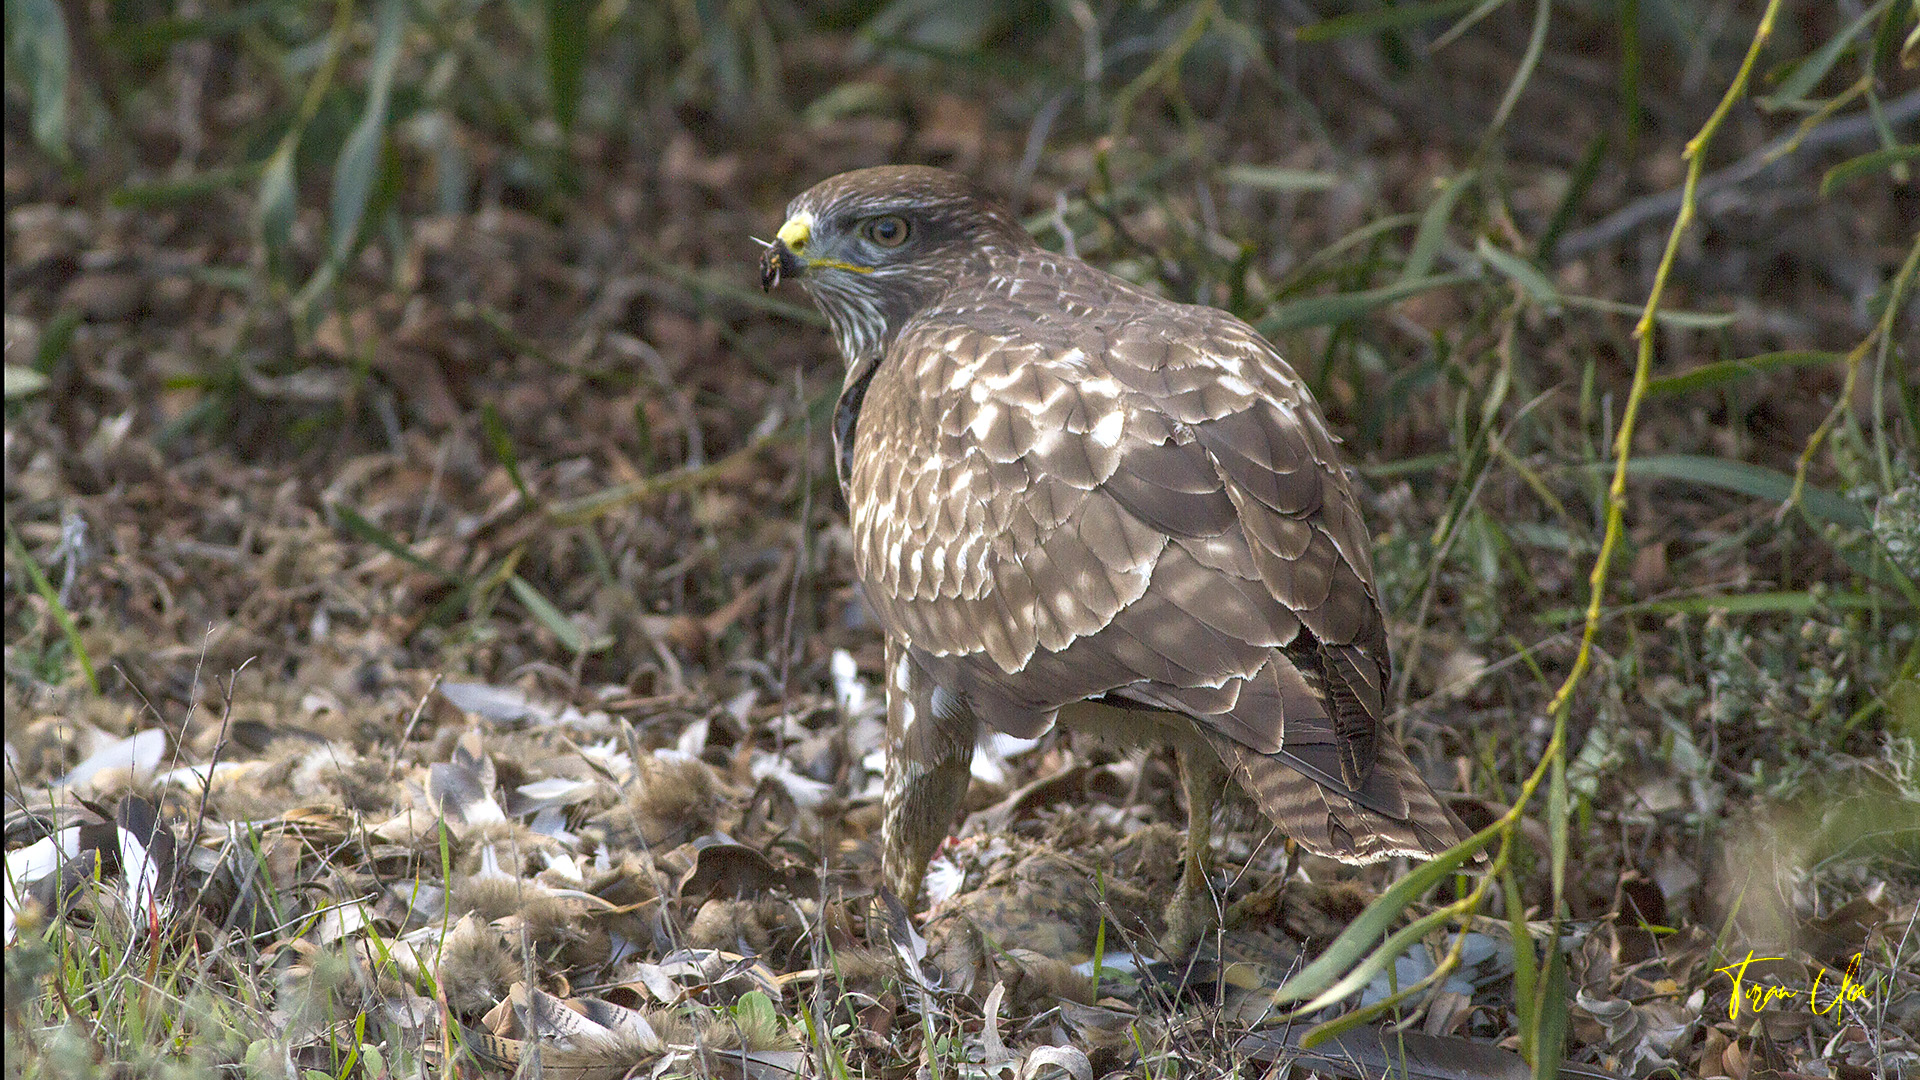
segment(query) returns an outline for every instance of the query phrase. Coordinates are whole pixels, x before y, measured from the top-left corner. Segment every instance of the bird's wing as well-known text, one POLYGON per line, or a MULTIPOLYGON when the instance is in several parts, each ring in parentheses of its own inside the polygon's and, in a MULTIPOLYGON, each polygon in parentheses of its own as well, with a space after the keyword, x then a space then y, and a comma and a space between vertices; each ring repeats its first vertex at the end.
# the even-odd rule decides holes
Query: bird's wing
POLYGON ((1239 629, 1234 636, 1270 647, 1261 676, 1248 684, 1270 700, 1261 710, 1239 702, 1215 723, 1223 732, 1261 754, 1285 750, 1314 779, 1361 790, 1374 765, 1389 667, 1385 630, 1374 587, 1368 536, 1332 437, 1302 381, 1251 328, 1210 308, 1174 308, 1186 332, 1169 335, 1156 321, 1121 331, 1104 354, 1113 376, 1138 394, 1139 412, 1160 421, 1170 432, 1131 452, 1106 486, 1137 519, 1157 522, 1190 560, 1170 560, 1154 590, 1197 621, 1213 620, 1249 596, 1264 639, 1239 629))
POLYGON ((1405 784, 1373 777, 1389 667, 1363 522, 1325 422, 1299 379, 1252 328, 1220 312, 1113 293, 1091 303, 1055 292, 1051 319, 1036 319, 1033 305, 980 305, 918 317, 893 343, 868 388, 855 435, 848 490, 856 561, 870 601, 889 632, 931 658, 987 721, 1022 734, 1043 726, 1059 706, 1092 696, 1183 713, 1256 755, 1267 755, 1379 815, 1406 816, 1405 784))
POLYGON ((1101 630, 1144 595, 1169 536, 1130 513, 1102 486, 1120 467, 1128 415, 1124 387, 1109 378, 1104 386, 1084 380, 1085 355, 1067 345, 976 314, 966 319, 917 318, 894 342, 867 386, 855 430, 847 487, 856 562, 869 599, 889 631, 933 657, 980 656, 1009 678, 1027 671, 1036 654, 1057 653, 1101 630))

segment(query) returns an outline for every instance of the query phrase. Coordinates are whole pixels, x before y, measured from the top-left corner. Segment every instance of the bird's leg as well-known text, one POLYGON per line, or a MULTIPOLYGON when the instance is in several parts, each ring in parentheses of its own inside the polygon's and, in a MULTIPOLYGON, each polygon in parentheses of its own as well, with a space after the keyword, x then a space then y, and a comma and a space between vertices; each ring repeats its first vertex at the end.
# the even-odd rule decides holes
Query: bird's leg
POLYGON ((1183 957, 1218 920, 1218 907, 1212 895, 1209 877, 1212 861, 1210 840, 1212 815, 1224 791, 1226 772, 1214 750, 1202 744, 1177 747, 1177 757, 1187 808, 1188 823, 1182 876, 1176 893, 1166 909, 1166 931, 1159 944, 1169 958, 1183 957))
POLYGON ((939 688, 905 648, 890 639, 887 644, 887 732, 885 784, 883 799, 883 882, 911 910, 917 907, 923 877, 930 858, 949 832, 966 795, 977 726, 973 713, 959 697, 939 688))

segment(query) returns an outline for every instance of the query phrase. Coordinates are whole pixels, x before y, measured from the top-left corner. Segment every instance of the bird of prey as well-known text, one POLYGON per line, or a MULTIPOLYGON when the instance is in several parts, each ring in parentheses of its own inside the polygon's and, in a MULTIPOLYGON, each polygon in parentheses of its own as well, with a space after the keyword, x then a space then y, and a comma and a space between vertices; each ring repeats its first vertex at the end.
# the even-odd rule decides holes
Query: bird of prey
POLYGON ((1043 249, 1006 210, 964 178, 935 168, 900 166, 856 170, 829 178, 796 198, 760 265, 765 288, 796 278, 823 312, 849 365, 834 424, 837 471, 849 505, 857 572, 886 638, 887 758, 883 803, 883 883, 910 906, 963 801, 979 726, 1033 738, 1057 722, 1129 743, 1174 745, 1189 815, 1185 862, 1162 944, 1184 950, 1218 912, 1208 888, 1211 816, 1230 776, 1280 829, 1310 851, 1350 863, 1436 855, 1464 835, 1382 722, 1391 664, 1369 554, 1369 536, 1327 424, 1303 381, 1252 327, 1220 310, 1171 302, 1078 260, 1043 249))

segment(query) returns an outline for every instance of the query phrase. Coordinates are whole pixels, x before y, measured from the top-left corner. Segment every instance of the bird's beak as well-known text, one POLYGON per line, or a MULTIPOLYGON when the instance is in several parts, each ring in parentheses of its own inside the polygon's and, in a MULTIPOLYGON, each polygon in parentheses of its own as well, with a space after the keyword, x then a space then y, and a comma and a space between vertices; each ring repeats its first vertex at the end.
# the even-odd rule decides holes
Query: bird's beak
POLYGON ((803 257, 811 239, 812 215, 804 212, 786 221, 776 234, 776 239, 763 254, 761 264, 763 291, 769 291, 784 278, 797 278, 804 274, 808 263, 803 257))

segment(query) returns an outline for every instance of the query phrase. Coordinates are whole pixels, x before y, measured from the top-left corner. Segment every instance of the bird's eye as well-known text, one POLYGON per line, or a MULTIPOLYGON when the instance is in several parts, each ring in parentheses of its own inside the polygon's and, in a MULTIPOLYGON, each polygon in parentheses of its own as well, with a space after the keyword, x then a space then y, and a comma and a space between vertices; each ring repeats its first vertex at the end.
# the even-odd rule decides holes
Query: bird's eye
POLYGON ((909 229, 906 220, 897 215, 887 215, 870 220, 865 227, 865 235, 875 243, 885 248, 897 248, 908 239, 909 229))

